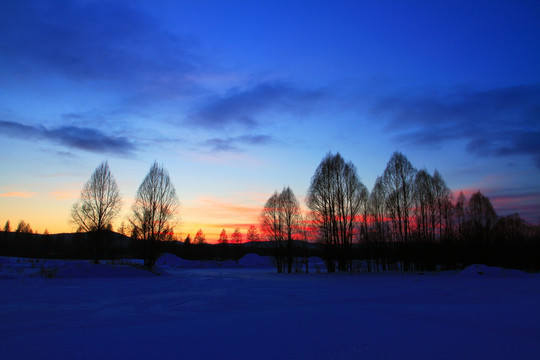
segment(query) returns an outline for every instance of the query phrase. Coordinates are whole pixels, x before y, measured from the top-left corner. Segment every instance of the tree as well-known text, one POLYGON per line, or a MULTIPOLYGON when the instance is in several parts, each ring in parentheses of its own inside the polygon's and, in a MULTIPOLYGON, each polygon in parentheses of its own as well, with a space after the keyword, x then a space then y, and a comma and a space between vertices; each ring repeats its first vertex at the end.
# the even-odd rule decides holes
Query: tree
POLYGON ((338 261, 338 270, 343 271, 351 270, 352 263, 350 258, 352 249, 352 243, 357 226, 367 202, 368 195, 367 190, 357 175, 356 168, 352 162, 346 163, 339 153, 335 155, 329 153, 323 159, 313 175, 308 191, 307 204, 311 211, 313 224, 318 228, 318 235, 325 248, 328 272, 335 272, 335 262, 338 261))
POLYGON ((373 256, 375 260, 375 267, 378 271, 381 266, 385 269, 386 264, 384 261, 381 265, 382 255, 382 247, 389 233, 389 228, 387 220, 387 214, 384 187, 382 180, 382 177, 378 176, 376 180, 368 201, 369 213, 371 218, 372 228, 372 233, 370 240, 373 245, 373 256))
POLYGON ((33 232, 33 231, 30 225, 23 220, 21 220, 18 225, 15 231, 16 233, 25 234, 32 234, 33 232))
POLYGON ((466 208, 465 203, 466 201, 465 196, 461 190, 454 206, 454 211, 455 221, 457 224, 457 233, 459 239, 463 239, 464 235, 464 227, 466 220, 466 208))
POLYGON ((155 161, 138 189, 135 202, 132 208, 132 216, 129 221, 137 230, 139 238, 144 241, 144 264, 149 267, 153 266, 157 258, 157 247, 160 241, 167 239, 175 225, 173 221, 179 206, 179 201, 174 187, 167 172, 162 165, 161 167, 155 161))
POLYGON ((239 229, 240 228, 235 228, 235 229, 231 237, 231 242, 234 244, 240 244, 242 241, 242 235, 239 229))
POLYGON ((122 235, 126 235, 126 229, 124 221, 122 221, 120 226, 118 230, 118 234, 119 233, 122 235))
POLYGON ((451 192, 446 183, 439 172, 435 170, 432 178, 434 201, 435 199, 437 222, 436 220, 439 230, 439 239, 443 240, 443 228, 446 228, 443 223, 443 218, 445 218, 445 209, 450 201, 451 196, 451 192))
POLYGON ((222 231, 219 238, 218 243, 223 245, 227 245, 228 243, 228 236, 225 229, 222 229, 222 231))
POLYGON ((283 272, 284 266, 283 267, 284 239, 284 229, 280 195, 275 191, 266 202, 264 207, 260 215, 260 222, 262 231, 268 240, 272 243, 275 252, 274 254, 276 261, 276 266, 278 273, 283 272))
POLYGON ((288 273, 292 272, 294 254, 293 253, 293 237, 299 230, 302 221, 299 203, 290 187, 284 188, 279 196, 281 209, 280 213, 283 219, 283 229, 286 237, 287 269, 288 273))
POLYGON ((260 237, 256 227, 254 225, 250 225, 250 226, 247 231, 246 240, 247 242, 251 243, 251 244, 253 247, 256 242, 260 241, 260 237))
POLYGON ((413 204, 413 186, 416 170, 405 156, 399 152, 394 152, 386 166, 383 176, 383 182, 387 208, 394 224, 394 231, 400 241, 406 244, 408 240, 410 228, 410 220, 412 216, 413 204))
POLYGON ((202 230, 203 229, 199 229, 196 234, 195 238, 194 239, 194 244, 202 244, 206 243, 206 239, 205 235, 202 230))
POLYGON ((299 203, 290 187, 285 187, 281 193, 275 192, 267 201, 260 215, 261 223, 261 228, 268 239, 273 244, 275 252, 276 262, 278 272, 283 272, 285 268, 285 264, 287 264, 287 271, 291 274, 294 256, 293 251, 293 236, 298 231, 301 221, 301 216, 299 203))
POLYGON ((117 183, 110 170, 107 162, 104 162, 99 165, 91 176, 90 180, 84 185, 80 195, 80 200, 75 203, 72 208, 71 217, 72 222, 78 227, 78 231, 94 232, 95 260, 97 264, 99 257, 99 248, 103 233, 112 222, 119 212, 121 208, 121 199, 117 183))
POLYGON ((6 232, 6 233, 11 231, 11 227, 10 222, 11 221, 7 220, 4 226, 3 231, 6 232))
POLYGON ((436 216, 435 215, 435 196, 432 176, 425 170, 421 170, 417 172, 414 181, 414 195, 415 207, 414 205, 416 216, 416 229, 420 239, 425 241, 434 239, 434 224, 436 216))
POLYGON ((488 239, 490 231, 495 224, 497 219, 497 215, 489 199, 479 191, 476 191, 471 197, 468 203, 468 220, 471 226, 474 235, 477 239, 485 242, 488 239))

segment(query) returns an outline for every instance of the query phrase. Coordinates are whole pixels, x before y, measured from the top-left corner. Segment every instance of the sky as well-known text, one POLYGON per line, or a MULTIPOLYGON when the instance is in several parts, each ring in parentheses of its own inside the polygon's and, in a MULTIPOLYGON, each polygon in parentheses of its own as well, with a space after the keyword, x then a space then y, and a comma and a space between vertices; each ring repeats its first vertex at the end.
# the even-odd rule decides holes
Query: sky
POLYGON ((12 228, 23 219, 39 232, 71 232, 70 211, 86 181, 101 162, 107 160, 123 197, 122 211, 114 224, 116 229, 129 215, 136 191, 154 161, 166 167, 181 202, 176 233, 183 237, 202 229, 210 241, 217 239, 223 227, 229 234, 238 226, 244 235, 249 224, 257 224, 260 211, 271 193, 289 185, 303 205, 312 175, 325 154, 337 152, 356 165, 361 180, 370 190, 394 151, 402 151, 417 169, 438 170, 452 190, 470 195, 478 190, 490 198, 499 215, 518 213, 529 222, 537 224, 540 218, 540 4, 535 1, 162 1, 1 1, 0 8, 0 223, 10 220, 12 228))

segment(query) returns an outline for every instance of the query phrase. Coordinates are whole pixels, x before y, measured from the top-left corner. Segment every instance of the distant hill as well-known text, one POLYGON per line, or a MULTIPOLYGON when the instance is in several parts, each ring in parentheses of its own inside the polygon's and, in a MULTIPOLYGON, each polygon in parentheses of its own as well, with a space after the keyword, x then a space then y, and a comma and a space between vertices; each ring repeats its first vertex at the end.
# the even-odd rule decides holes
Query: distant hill
MULTIPOLYGON (((39 258, 93 259, 95 255, 95 239, 92 233, 64 233, 43 235, 30 233, 0 232, 0 256, 9 256, 39 258)), ((274 254, 274 243, 267 241, 250 242, 239 244, 229 244, 225 247, 220 244, 191 244, 187 247, 182 241, 167 241, 160 243, 160 252, 168 252, 187 259, 232 259, 236 260, 248 253, 256 253, 262 256, 270 256, 274 254)), ((144 242, 136 240, 119 233, 106 231, 98 249, 100 259, 136 258, 140 258, 144 248, 144 242)), ((310 242, 295 240, 292 245, 297 249, 306 249, 311 255, 315 255, 319 248, 318 244, 310 242)))

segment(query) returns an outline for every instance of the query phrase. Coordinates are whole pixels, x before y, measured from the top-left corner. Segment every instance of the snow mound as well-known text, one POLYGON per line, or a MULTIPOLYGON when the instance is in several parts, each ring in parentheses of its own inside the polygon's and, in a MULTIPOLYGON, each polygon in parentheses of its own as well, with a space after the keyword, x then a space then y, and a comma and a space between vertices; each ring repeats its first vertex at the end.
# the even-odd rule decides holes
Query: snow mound
POLYGON ((273 263, 271 258, 262 256, 252 253, 250 253, 241 258, 238 262, 238 266, 242 268, 270 268, 274 267, 273 263))
POLYGON ((493 267, 485 265, 474 264, 467 267, 459 273, 460 276, 471 277, 475 277, 480 276, 494 278, 522 278, 530 276, 525 272, 518 270, 499 268, 501 267, 493 267))
POLYGON ((54 277, 59 278, 93 278, 100 277, 98 278, 119 277, 131 277, 152 276, 156 275, 147 270, 128 265, 117 265, 97 264, 93 264, 86 262, 78 262, 76 263, 70 264, 58 270, 58 271, 54 277))
POLYGON ((183 266, 185 263, 187 261, 175 255, 168 253, 166 253, 162 255, 156 260, 156 265, 161 266, 167 266, 176 267, 183 266))

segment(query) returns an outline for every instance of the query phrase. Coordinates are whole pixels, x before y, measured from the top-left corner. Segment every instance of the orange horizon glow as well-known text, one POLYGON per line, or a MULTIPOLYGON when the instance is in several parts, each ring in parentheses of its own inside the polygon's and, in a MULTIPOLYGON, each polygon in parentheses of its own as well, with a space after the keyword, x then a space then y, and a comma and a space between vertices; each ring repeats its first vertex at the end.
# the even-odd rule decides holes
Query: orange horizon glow
MULTIPOLYGON (((248 228, 253 225, 259 230, 258 218, 264 203, 260 200, 265 195, 257 194, 245 194, 233 200, 208 196, 181 201, 179 212, 173 221, 175 238, 180 241, 184 241, 188 234, 193 238, 198 230, 202 229, 205 235, 207 243, 216 243, 223 228, 231 235, 237 227, 240 231, 245 242, 248 228)), ((3 199, 1 204, 11 211, 0 214, 0 228, 4 226, 9 219, 12 232, 20 221, 25 221, 35 231, 41 234, 47 230, 50 234, 71 233, 76 231, 75 226, 70 223, 71 208, 77 199, 73 190, 38 194, 19 192, 13 192, 0 194, 3 199)), ((112 224, 114 231, 118 231, 122 223, 128 229, 130 210, 131 198, 125 198, 122 211, 112 224)))

